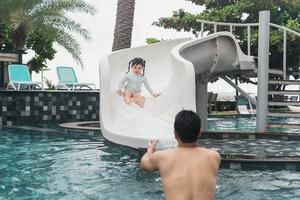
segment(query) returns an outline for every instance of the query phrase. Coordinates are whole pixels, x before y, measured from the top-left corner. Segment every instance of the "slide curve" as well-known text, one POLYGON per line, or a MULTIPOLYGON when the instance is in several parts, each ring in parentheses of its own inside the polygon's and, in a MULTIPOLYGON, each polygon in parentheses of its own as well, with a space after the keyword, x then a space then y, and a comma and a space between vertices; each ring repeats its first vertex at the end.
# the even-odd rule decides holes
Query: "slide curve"
POLYGON ((117 51, 101 58, 100 63, 100 118, 101 132, 106 139, 115 143, 135 148, 146 148, 149 140, 154 139, 174 144, 175 140, 173 130, 174 117, 181 109, 187 109, 196 111, 196 86, 195 79, 196 75, 203 75, 207 76, 224 72, 231 72, 243 70, 253 70, 256 65, 253 57, 245 55, 241 50, 234 36, 228 32, 220 32, 198 39, 188 39, 188 38, 172 40, 144 46, 117 51), (127 71, 129 61, 135 57, 141 57, 146 60, 145 75, 155 92, 161 92, 161 96, 154 98, 143 88, 141 93, 147 98, 143 109, 135 105, 128 105, 124 103, 122 97, 118 96, 116 92, 120 82, 127 71))

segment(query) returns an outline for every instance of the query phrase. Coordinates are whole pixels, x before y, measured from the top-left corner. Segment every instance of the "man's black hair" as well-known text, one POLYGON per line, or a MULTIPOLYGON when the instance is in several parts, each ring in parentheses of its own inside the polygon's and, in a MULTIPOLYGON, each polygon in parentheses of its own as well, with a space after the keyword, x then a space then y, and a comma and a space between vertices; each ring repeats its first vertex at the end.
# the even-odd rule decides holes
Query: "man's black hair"
POLYGON ((135 65, 139 65, 139 64, 143 66, 144 70, 143 68, 143 76, 145 73, 145 65, 146 61, 142 58, 136 57, 129 61, 128 70, 126 73, 126 74, 130 71, 130 67, 134 66, 135 65))
POLYGON ((196 142, 201 128, 201 122, 200 118, 195 112, 187 110, 182 110, 176 115, 174 124, 174 128, 176 133, 180 140, 184 143, 191 143, 196 142))

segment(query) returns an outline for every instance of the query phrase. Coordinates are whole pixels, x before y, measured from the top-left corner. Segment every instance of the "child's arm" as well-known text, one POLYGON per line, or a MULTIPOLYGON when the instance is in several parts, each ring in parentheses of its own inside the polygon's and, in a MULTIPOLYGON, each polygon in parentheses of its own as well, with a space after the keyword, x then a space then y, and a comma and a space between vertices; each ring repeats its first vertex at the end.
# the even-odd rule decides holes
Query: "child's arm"
POLYGON ((121 97, 122 93, 122 89, 124 85, 128 80, 128 76, 126 75, 122 80, 119 85, 119 90, 118 88, 117 92, 121 97))
POLYGON ((154 93, 154 92, 150 86, 146 77, 144 79, 144 83, 145 87, 149 92, 152 96, 156 97, 160 95, 160 93, 154 93))

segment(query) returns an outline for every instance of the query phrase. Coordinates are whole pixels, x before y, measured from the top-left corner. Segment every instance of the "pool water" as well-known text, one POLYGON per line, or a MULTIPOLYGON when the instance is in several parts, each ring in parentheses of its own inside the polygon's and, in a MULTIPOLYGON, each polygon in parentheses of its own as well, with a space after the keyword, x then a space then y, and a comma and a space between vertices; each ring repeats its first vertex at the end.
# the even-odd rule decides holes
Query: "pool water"
MULTIPOLYGON (((163 199, 163 191, 158 173, 150 173, 140 170, 139 165, 141 152, 125 147, 111 143, 104 139, 100 133, 65 133, 59 130, 50 132, 42 128, 38 131, 10 128, 0 129, 0 200, 5 199, 65 199, 75 200, 90 199, 114 199, 118 200, 137 199, 147 199, 152 200, 163 199)), ((259 199, 279 199, 300 199, 300 173, 287 171, 248 171, 221 169, 219 173, 216 194, 216 199, 248 200, 259 199)))
POLYGON ((138 152, 124 147, 107 142, 101 135, 72 134, 66 134, 62 132, 48 134, 36 131, 27 131, 15 129, 5 129, 1 131, 0 138, 0 199, 136 199, 134 198, 143 199, 157 196, 161 197, 162 193, 160 186, 157 180, 159 174, 151 174, 145 173, 139 170, 139 161, 138 152))
POLYGON ((300 150, 299 141, 276 140, 260 139, 254 140, 256 139, 224 139, 220 140, 206 139, 202 139, 198 142, 200 146, 208 148, 212 148, 217 149, 219 153, 228 154, 254 154, 262 156, 266 156, 270 155, 277 156, 300 156, 300 150))
MULTIPOLYGON (((215 131, 225 130, 234 131, 242 131, 255 132, 256 130, 256 117, 240 116, 219 116, 215 117, 209 117, 208 120, 208 130, 215 131)), ((300 124, 300 118, 282 117, 268 117, 267 119, 267 123, 271 123, 290 124, 300 124)), ((270 132, 281 132, 296 133, 294 134, 300 133, 300 129, 298 128, 268 128, 267 131, 270 132)))

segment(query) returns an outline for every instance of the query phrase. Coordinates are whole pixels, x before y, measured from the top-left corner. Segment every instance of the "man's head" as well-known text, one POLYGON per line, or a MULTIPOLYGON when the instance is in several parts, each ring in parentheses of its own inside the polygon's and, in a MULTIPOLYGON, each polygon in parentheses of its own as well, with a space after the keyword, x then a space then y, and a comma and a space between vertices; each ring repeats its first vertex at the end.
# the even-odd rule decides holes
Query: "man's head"
POLYGON ((176 115, 174 125, 175 132, 176 136, 180 139, 181 142, 186 143, 191 143, 196 142, 198 137, 200 133, 201 125, 201 121, 199 117, 195 112, 186 110, 182 110, 176 115))

